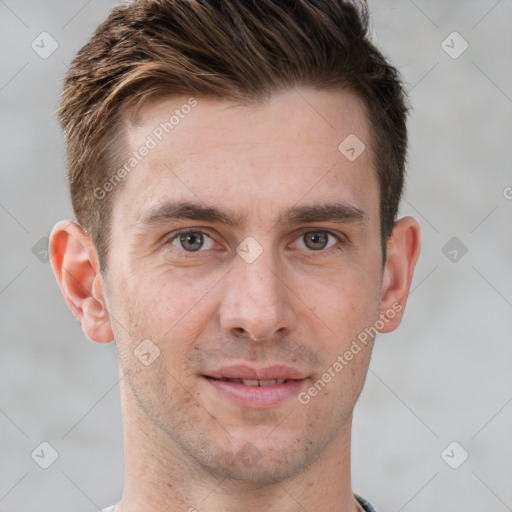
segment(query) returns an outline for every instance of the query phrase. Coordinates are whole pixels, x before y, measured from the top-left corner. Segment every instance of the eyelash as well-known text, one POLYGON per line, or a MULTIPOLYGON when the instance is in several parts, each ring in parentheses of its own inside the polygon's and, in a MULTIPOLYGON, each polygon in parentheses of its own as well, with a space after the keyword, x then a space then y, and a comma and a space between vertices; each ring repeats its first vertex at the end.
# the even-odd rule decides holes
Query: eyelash
MULTIPOLYGON (((192 258, 198 253, 205 252, 202 248, 197 251, 188 251, 185 249, 173 246, 173 242, 183 235, 199 233, 214 241, 214 239, 206 232, 199 229, 192 229, 188 228, 173 234, 165 243, 165 245, 171 245, 173 249, 185 255, 192 258)), ((320 229, 318 230, 310 230, 300 233, 293 241, 297 240, 310 233, 319 234, 326 234, 332 236, 339 244, 346 241, 340 236, 328 230, 320 229)), ((331 249, 335 248, 336 244, 334 244, 329 247, 317 250, 309 249, 303 249, 308 252, 313 253, 322 253, 324 254, 331 249)))

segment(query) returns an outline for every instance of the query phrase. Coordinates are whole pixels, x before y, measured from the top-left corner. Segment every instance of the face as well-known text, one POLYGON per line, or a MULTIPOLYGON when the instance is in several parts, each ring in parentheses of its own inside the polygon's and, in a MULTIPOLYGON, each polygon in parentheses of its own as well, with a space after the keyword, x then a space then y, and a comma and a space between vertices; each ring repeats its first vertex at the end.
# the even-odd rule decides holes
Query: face
POLYGON ((133 397, 133 408, 152 425, 174 452, 220 476, 264 482, 294 475, 323 455, 328 445, 349 434, 352 411, 363 384, 370 356, 372 339, 354 349, 354 340, 380 318, 383 269, 380 236, 378 183, 371 164, 369 125, 360 100, 346 92, 332 93, 305 89, 280 93, 264 104, 248 106, 197 98, 197 105, 183 109, 188 98, 160 99, 144 106, 136 117, 126 121, 130 156, 148 143, 148 135, 157 142, 124 179, 113 201, 112 235, 104 286, 120 363, 133 397), (350 159, 337 147, 352 133, 367 146, 357 159, 350 159), (170 133, 157 131, 178 109, 182 114, 170 133))

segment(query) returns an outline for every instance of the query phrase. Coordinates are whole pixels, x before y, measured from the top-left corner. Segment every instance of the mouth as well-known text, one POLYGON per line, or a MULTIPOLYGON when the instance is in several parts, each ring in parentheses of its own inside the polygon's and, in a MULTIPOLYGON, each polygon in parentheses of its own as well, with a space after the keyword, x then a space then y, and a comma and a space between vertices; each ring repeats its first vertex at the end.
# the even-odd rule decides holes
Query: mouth
POLYGON ((262 387, 267 386, 272 386, 285 383, 295 379, 281 379, 259 380, 235 378, 217 378, 206 376, 204 377, 207 378, 224 382, 232 382, 238 384, 242 384, 246 386, 254 386, 252 387, 258 386, 262 387))
POLYGON ((207 392, 215 394, 217 398, 224 399, 243 407, 257 409, 276 408, 289 399, 297 395, 305 385, 308 378, 306 373, 296 369, 280 365, 256 369, 243 365, 226 367, 211 371, 201 376, 208 385, 207 392))

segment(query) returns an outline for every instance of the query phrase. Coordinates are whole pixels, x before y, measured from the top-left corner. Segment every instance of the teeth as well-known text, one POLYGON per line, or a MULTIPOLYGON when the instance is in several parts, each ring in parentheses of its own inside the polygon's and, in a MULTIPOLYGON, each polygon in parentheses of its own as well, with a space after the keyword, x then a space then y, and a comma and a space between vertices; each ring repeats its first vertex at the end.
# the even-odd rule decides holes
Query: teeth
POLYGON ((278 384, 282 384, 286 382, 286 379, 259 380, 246 379, 226 378, 221 379, 222 380, 239 384, 243 384, 249 386, 270 386, 278 384))
POLYGON ((278 384, 281 384, 285 382, 285 379, 275 379, 271 380, 243 380, 243 384, 245 385, 252 386, 270 386, 278 384))
POLYGON ((277 380, 273 379, 275 380, 260 380, 259 383, 260 386, 268 386, 277 384, 277 380))

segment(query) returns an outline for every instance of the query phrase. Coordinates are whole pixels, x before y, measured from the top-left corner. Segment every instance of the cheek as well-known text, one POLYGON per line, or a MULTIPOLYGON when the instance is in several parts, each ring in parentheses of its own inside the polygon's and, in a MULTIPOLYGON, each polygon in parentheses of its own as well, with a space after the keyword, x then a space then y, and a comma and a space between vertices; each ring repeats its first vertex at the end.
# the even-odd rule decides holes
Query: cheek
POLYGON ((156 272, 148 270, 145 274, 132 273, 129 282, 120 282, 122 311, 130 320, 137 319, 142 319, 147 326, 162 336, 179 326, 183 328, 183 323, 189 315, 194 313, 195 307, 206 294, 211 287, 207 283, 196 280, 189 275, 182 275, 178 272, 172 273, 168 271, 156 272))
POLYGON ((213 312, 209 294, 215 284, 216 280, 195 280, 187 275, 182 277, 176 271, 172 274, 163 272, 158 278, 147 279, 145 283, 141 280, 140 292, 137 300, 132 302, 129 307, 132 319, 138 319, 136 332, 139 336, 150 337, 157 344, 161 351, 167 366, 179 367, 190 353, 191 347, 200 336, 213 312))
POLYGON ((310 279, 303 283, 303 287, 297 287, 302 295, 304 302, 310 310, 324 326, 329 334, 339 339, 357 334, 357 329, 363 329, 372 324, 378 316, 379 308, 380 284, 378 272, 372 270, 371 265, 365 269, 364 265, 352 265, 345 266, 329 276, 320 280, 310 279))

